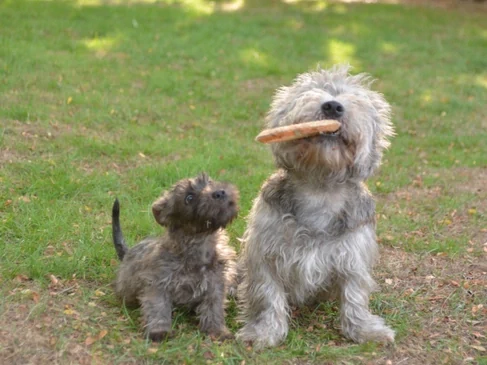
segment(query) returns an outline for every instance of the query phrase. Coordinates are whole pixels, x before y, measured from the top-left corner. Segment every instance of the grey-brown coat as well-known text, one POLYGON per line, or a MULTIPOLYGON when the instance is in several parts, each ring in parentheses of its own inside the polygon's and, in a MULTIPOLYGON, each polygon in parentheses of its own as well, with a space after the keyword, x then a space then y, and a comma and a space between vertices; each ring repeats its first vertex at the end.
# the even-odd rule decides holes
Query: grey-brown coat
POLYGON ((227 290, 234 282, 236 273, 235 264, 235 251, 228 244, 228 236, 224 228, 236 217, 238 210, 238 190, 230 184, 213 182, 205 173, 195 178, 181 180, 153 204, 152 210, 157 223, 167 227, 166 233, 159 237, 147 238, 129 250, 124 241, 119 222, 119 202, 115 201, 112 212, 114 244, 121 262, 116 281, 116 293, 129 305, 141 305, 147 334, 150 339, 158 341, 171 334, 171 314, 173 306, 186 306, 195 310, 199 317, 201 331, 222 339, 231 337, 224 320, 224 306, 227 290))

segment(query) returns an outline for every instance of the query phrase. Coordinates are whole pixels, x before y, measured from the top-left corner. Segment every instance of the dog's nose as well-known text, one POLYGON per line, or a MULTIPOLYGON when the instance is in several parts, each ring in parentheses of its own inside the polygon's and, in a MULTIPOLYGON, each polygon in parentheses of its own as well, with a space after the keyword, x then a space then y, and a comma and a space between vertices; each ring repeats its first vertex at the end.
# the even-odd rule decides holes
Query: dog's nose
POLYGON ((224 199, 226 196, 225 190, 221 190, 213 192, 212 197, 217 200, 224 199))
POLYGON ((345 109, 342 104, 336 101, 329 101, 322 104, 321 108, 326 118, 336 118, 341 117, 344 113, 345 109))

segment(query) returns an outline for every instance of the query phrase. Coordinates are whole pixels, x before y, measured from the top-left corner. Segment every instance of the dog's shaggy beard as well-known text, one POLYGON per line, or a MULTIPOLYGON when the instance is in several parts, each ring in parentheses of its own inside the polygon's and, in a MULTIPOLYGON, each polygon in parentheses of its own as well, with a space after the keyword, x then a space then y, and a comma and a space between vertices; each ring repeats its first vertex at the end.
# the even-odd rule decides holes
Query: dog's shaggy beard
POLYGON ((380 164, 382 152, 389 144, 387 138, 393 134, 389 116, 391 108, 381 95, 368 89, 370 83, 365 75, 347 76, 348 67, 330 71, 301 75, 292 86, 282 88, 277 92, 267 119, 267 124, 269 128, 326 119, 337 119, 341 124, 340 130, 333 134, 323 134, 313 137, 288 142, 273 144, 272 149, 277 165, 298 176, 303 175, 321 180, 327 178, 366 180, 380 164), (341 117, 329 117, 323 111, 321 107, 327 101, 335 101, 343 105, 345 111, 341 117), (311 88, 295 97, 304 87, 311 88))

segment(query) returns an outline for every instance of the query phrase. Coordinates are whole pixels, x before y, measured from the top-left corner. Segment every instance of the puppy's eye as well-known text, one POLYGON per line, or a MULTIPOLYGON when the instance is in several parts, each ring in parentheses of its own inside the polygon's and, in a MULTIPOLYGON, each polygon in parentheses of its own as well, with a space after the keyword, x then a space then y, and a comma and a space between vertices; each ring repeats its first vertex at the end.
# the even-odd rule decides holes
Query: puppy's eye
POLYGON ((188 194, 185 198, 185 204, 187 204, 191 203, 192 199, 193 201, 193 196, 192 194, 188 194))

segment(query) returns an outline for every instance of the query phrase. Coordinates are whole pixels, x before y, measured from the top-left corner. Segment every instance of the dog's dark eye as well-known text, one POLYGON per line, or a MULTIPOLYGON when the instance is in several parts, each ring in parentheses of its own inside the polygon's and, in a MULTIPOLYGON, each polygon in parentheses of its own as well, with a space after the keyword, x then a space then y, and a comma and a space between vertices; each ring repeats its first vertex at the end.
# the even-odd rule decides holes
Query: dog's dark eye
POLYGON ((185 198, 185 204, 189 204, 193 199, 193 195, 192 194, 188 194, 185 198))

